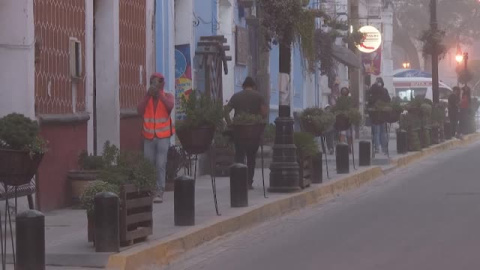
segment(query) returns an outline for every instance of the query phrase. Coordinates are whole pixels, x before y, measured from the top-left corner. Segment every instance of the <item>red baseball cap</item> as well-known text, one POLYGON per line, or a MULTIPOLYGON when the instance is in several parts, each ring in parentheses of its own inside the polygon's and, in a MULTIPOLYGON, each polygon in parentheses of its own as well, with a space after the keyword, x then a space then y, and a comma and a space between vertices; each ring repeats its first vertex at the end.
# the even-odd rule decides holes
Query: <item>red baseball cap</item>
POLYGON ((164 79, 164 75, 163 74, 159 72, 156 72, 152 74, 150 78, 152 79, 153 78, 157 78, 164 79))

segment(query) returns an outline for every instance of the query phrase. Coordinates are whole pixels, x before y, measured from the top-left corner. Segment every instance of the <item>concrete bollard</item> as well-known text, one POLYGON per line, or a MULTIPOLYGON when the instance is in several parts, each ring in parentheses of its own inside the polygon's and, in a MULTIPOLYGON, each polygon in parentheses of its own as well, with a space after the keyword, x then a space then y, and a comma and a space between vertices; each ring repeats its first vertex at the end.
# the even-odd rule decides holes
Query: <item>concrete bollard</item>
POLYGON ((95 252, 119 252, 120 245, 119 232, 119 198, 115 193, 108 192, 97 193, 94 199, 95 232, 94 234, 95 244, 95 252))
POLYGON ((400 154, 404 154, 408 152, 408 145, 407 138, 408 140, 408 135, 406 131, 400 130, 401 131, 397 131, 397 153, 400 154))
POLYGON ((360 141, 359 144, 359 166, 370 166, 371 164, 371 142, 367 141, 360 141))
POLYGON ((318 153, 312 158, 311 173, 311 182, 315 184, 321 184, 323 181, 323 158, 322 153, 318 153))
POLYGON ((17 247, 16 254, 16 270, 29 270, 33 269, 40 270, 45 270, 45 217, 41 212, 34 210, 29 210, 16 215, 16 243, 17 247))
POLYGON ((349 172, 349 145, 344 143, 343 143, 336 145, 336 160, 337 174, 348 174, 349 172))
POLYGON ((191 226, 195 225, 195 181, 193 178, 186 176, 180 176, 175 179, 174 188, 174 220, 175 226, 191 226))
POLYGON ((230 171, 230 189, 231 207, 248 207, 248 167, 243 164, 238 163, 231 166, 230 171))

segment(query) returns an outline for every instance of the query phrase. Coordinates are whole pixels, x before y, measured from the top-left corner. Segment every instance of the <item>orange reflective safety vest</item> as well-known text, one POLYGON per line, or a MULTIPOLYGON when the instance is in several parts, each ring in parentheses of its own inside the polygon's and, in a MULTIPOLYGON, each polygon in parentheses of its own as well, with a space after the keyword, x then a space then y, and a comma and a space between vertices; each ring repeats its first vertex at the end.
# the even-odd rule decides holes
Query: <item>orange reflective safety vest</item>
POLYGON ((161 138, 169 138, 176 132, 172 124, 172 121, 166 108, 163 103, 159 100, 155 109, 154 104, 154 98, 152 97, 148 100, 143 117, 144 121, 143 126, 143 135, 146 139, 161 138))

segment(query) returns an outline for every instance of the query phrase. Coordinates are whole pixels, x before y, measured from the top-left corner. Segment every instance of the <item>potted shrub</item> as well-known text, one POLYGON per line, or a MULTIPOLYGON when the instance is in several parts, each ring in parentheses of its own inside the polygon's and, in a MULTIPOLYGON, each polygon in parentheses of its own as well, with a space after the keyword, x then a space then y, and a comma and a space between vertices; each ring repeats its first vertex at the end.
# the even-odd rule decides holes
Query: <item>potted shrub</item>
MULTIPOLYGON (((132 152, 116 151, 114 155, 108 158, 103 170, 99 172, 98 179, 118 189, 118 193, 120 200, 120 212, 119 216, 120 220, 120 240, 122 245, 128 245, 145 238, 152 233, 153 218, 152 213, 153 204, 152 195, 156 187, 155 170, 153 164, 143 157, 141 153, 132 152), (139 213, 142 217, 138 218, 139 213)), ((93 192, 90 187, 95 185, 91 185, 86 190, 82 196, 82 205, 87 209, 89 203, 93 203, 93 200, 88 201, 88 194, 93 192)), ((112 146, 112 149, 117 147, 112 146)))
POLYGON ((400 131, 404 129, 407 133, 407 141, 408 147, 407 147, 409 151, 417 151, 421 150, 420 135, 420 119, 417 118, 416 115, 409 113, 402 115, 400 119, 400 131))
POLYGON ((430 132, 431 128, 430 123, 431 125, 432 108, 432 104, 429 103, 427 99, 425 99, 423 105, 422 103, 420 107, 421 113, 421 137, 420 137, 422 148, 426 148, 430 146, 430 132))
POLYGON ((234 162, 234 157, 235 151, 233 143, 233 137, 231 131, 227 130, 226 125, 222 120, 222 123, 217 129, 214 136, 215 151, 210 153, 210 159, 215 158, 215 165, 214 172, 217 177, 225 177, 229 176, 230 167, 234 162))
POLYGON ((102 181, 97 181, 93 182, 89 182, 82 194, 80 200, 82 208, 86 210, 88 223, 87 228, 88 242, 94 242, 94 228, 95 224, 94 217, 94 198, 96 194, 104 192, 110 192, 114 193, 118 195, 119 194, 119 190, 118 186, 110 184, 106 182, 102 181))
POLYGON ((315 141, 314 135, 310 133, 306 132, 294 132, 294 142, 297 149, 297 160, 299 164, 300 169, 299 173, 300 183, 300 188, 305 188, 309 186, 312 182, 319 182, 312 179, 314 177, 320 177, 312 174, 315 171, 314 166, 322 166, 321 162, 316 164, 313 161, 316 156, 321 154, 320 153, 318 145, 315 141))
POLYGON ((353 106, 353 102, 351 98, 343 96, 338 98, 335 106, 333 106, 332 111, 335 116, 335 122, 334 126, 337 131, 342 131, 347 130, 353 125, 357 126, 361 124, 362 118, 361 114, 358 109, 353 106))
POLYGON ((391 108, 391 110, 388 116, 387 121, 389 123, 395 123, 399 121, 400 119, 401 114, 404 112, 404 106, 402 105, 401 98, 397 97, 394 97, 391 102, 390 104, 391 108))
POLYGON ((437 144, 441 142, 439 141, 442 141, 444 137, 444 130, 446 115, 446 110, 447 104, 443 102, 433 106, 432 110, 431 121, 432 123, 430 136, 431 134, 431 143, 433 144, 437 144))
POLYGON ((261 115, 257 115, 245 113, 240 113, 233 118, 232 126, 233 136, 234 142, 238 144, 243 145, 246 147, 259 145, 266 125, 265 121, 261 115))
POLYGON ((74 204, 80 203, 80 198, 82 194, 85 190, 91 183, 96 181, 99 173, 104 168, 106 163, 111 163, 111 157, 115 156, 118 149, 114 146, 111 145, 109 141, 104 144, 103 151, 103 155, 101 156, 89 155, 87 151, 83 151, 79 156, 78 161, 79 170, 73 170, 69 171, 68 176, 71 185, 72 191, 72 200, 74 204))
POLYGON ((221 122, 223 117, 223 109, 221 103, 213 100, 205 94, 198 91, 193 91, 188 97, 183 96, 181 100, 181 106, 185 111, 185 120, 177 121, 176 128, 177 135, 183 148, 190 154, 201 154, 206 152, 211 146, 214 136, 216 128, 221 122))
POLYGON ((1 118, 0 119, 0 181, 9 186, 19 186, 28 184, 36 173, 44 154, 47 150, 46 143, 39 135, 39 127, 36 121, 34 121, 20 114, 13 113, 1 118))
POLYGON ((328 130, 332 127, 335 121, 335 118, 333 114, 325 111, 320 108, 316 107, 311 107, 313 108, 308 108, 303 111, 300 116, 300 121, 302 129, 303 130, 310 133, 316 137, 321 136, 328 130))

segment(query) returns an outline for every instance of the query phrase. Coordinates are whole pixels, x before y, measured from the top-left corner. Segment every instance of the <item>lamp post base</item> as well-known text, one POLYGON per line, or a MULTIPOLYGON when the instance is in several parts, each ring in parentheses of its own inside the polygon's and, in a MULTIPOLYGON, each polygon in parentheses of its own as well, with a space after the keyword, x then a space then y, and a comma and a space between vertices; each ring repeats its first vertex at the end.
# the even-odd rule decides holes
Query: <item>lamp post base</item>
POLYGON ((293 138, 293 131, 294 121, 292 117, 290 117, 290 107, 281 105, 279 109, 279 117, 275 120, 276 128, 276 132, 275 143, 273 147, 273 159, 270 168, 270 183, 269 192, 286 193, 293 192, 301 190, 299 180, 299 165, 297 159, 296 147, 293 138))

